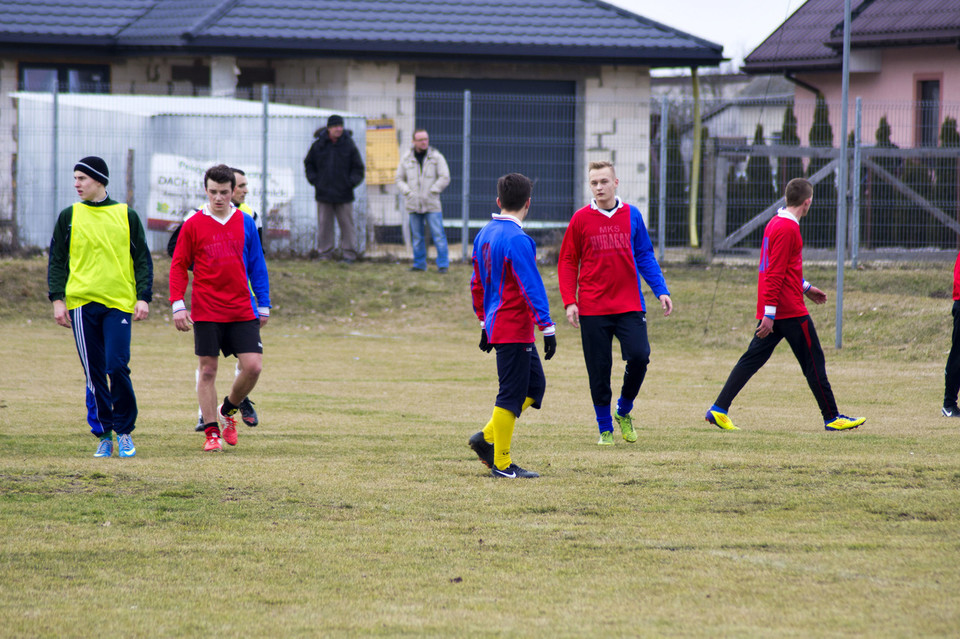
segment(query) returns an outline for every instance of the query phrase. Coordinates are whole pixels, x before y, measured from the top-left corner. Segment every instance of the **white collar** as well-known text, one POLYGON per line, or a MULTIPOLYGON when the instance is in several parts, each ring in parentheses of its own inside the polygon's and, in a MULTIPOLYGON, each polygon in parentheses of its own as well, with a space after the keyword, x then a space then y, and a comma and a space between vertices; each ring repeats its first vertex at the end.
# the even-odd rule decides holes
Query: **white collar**
POLYGON ((784 207, 779 209, 777 215, 779 217, 791 220, 799 225, 799 219, 792 214, 788 209, 784 207))
POLYGON ((210 212, 208 208, 209 204, 205 204, 200 211, 205 215, 206 215, 225 226, 229 222, 233 215, 238 209, 231 204, 231 210, 229 214, 224 218, 220 218, 210 212))
POLYGON ((612 209, 608 210, 603 209, 599 207, 597 203, 595 198, 591 200, 591 208, 601 213, 610 218, 618 211, 623 204, 619 196, 616 196, 615 201, 615 205, 612 209))
POLYGON ((493 213, 491 217, 495 220, 502 220, 511 221, 517 224, 522 229, 522 221, 518 218, 512 215, 505 213, 493 213))

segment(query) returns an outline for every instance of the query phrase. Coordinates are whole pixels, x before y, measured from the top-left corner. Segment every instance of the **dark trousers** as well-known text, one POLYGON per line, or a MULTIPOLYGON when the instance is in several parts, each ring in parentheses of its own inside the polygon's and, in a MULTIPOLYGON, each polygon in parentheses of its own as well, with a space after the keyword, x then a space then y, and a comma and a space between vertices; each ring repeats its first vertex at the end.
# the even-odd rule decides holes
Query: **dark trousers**
POLYGON ((728 410, 735 397, 751 378, 766 362, 782 339, 786 339, 798 361, 809 386, 816 399, 825 422, 833 419, 839 414, 834 396, 826 374, 824 355, 812 319, 808 316, 775 320, 772 333, 763 339, 754 336, 747 350, 741 357, 731 372, 715 404, 724 410, 728 410))
POLYGON ((621 356, 626 363, 621 396, 631 402, 635 399, 643 382, 649 361, 650 349, 644 312, 637 311, 619 314, 592 316, 580 316, 582 348, 586 365, 593 404, 597 406, 610 406, 612 398, 611 384, 612 354, 612 340, 615 335, 620 343, 621 356))
POLYGON ((950 407, 957 404, 958 396, 958 392, 960 392, 960 300, 954 302, 952 309, 953 323, 952 343, 945 369, 945 385, 943 406, 950 407))
POLYGON ((101 435, 113 431, 120 435, 134 431, 138 410, 129 370, 132 314, 92 302, 69 311, 77 349, 86 377, 86 394, 87 420, 94 435, 101 435))

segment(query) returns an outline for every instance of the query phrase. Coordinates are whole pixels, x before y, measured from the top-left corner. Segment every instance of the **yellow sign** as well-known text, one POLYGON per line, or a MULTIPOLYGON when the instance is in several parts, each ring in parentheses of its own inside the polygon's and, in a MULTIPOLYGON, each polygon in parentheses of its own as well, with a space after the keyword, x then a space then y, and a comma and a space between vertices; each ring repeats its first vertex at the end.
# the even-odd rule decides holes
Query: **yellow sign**
POLYGON ((393 119, 368 119, 366 137, 366 184, 371 185, 385 185, 394 183, 397 167, 399 163, 399 152, 394 123, 393 119))

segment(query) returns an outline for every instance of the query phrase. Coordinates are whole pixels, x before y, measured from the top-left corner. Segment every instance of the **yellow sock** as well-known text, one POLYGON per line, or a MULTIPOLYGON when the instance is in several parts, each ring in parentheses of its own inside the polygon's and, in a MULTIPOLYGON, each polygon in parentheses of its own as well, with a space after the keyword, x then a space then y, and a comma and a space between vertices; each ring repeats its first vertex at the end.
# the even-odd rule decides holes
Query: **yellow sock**
POLYGON ((494 422, 492 417, 485 426, 482 430, 484 438, 487 443, 494 444, 494 422))
POLYGON ((493 411, 493 415, 492 419, 494 434, 495 460, 496 467, 503 470, 509 467, 512 462, 510 452, 510 448, 516 417, 513 412, 496 406, 493 411))
MULTIPOLYGON (((492 417, 482 430, 484 438, 487 443, 494 443, 494 419, 492 417)), ((521 413, 532 405, 536 401, 532 398, 527 396, 521 408, 521 413)))

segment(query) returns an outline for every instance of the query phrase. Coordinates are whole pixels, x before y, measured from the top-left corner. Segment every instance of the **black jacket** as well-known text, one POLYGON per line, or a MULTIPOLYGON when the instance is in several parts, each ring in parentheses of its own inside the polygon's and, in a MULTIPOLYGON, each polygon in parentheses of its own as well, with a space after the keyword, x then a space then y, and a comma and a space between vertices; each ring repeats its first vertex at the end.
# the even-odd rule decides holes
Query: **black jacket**
POLYGON ((315 200, 330 203, 345 203, 354 201, 353 189, 363 181, 365 168, 362 158, 353 140, 351 131, 345 130, 336 143, 331 143, 326 127, 316 130, 314 141, 304 160, 305 171, 308 182, 315 187, 315 200))

